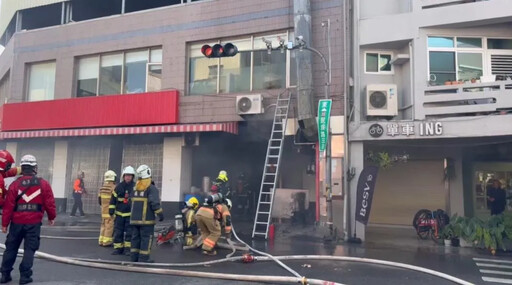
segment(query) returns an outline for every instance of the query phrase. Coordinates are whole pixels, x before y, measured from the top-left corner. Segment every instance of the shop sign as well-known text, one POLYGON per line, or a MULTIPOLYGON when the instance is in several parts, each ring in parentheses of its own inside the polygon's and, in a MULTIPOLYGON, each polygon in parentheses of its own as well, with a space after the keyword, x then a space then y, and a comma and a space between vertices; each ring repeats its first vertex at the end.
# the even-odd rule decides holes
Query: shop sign
POLYGON ((332 101, 331 99, 324 99, 319 101, 318 110, 318 131, 319 147, 319 151, 321 152, 325 151, 329 134, 329 126, 330 116, 332 101))
MULTIPOLYGON (((389 123, 385 125, 385 133, 387 136, 394 137, 403 136, 407 137, 414 136, 426 137, 441 136, 443 135, 443 126, 441 122, 421 122, 417 123, 411 122, 406 123, 389 123)), ((384 132, 384 127, 379 124, 374 124, 369 127, 369 134, 374 138, 381 137, 384 132)))

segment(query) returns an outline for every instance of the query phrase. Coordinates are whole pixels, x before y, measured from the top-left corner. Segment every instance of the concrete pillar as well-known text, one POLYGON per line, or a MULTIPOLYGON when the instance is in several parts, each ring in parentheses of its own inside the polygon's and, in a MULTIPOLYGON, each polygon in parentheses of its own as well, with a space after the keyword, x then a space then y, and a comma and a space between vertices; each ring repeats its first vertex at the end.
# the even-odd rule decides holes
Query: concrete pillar
POLYGON ((358 237, 365 241, 365 226, 360 223, 355 221, 356 198, 357 196, 357 185, 360 174, 364 167, 364 146, 363 142, 351 142, 350 151, 347 155, 350 155, 350 166, 355 169, 356 174, 350 182, 350 211, 347 224, 350 224, 350 230, 349 234, 352 238, 354 235, 354 230, 358 237))
POLYGON ((459 156, 453 158, 454 168, 454 172, 455 176, 450 180, 449 185, 449 195, 450 211, 450 215, 456 214, 459 216, 465 216, 464 205, 464 198, 463 175, 463 171, 462 154, 457 155, 459 156))
MULTIPOLYGON (((16 158, 17 156, 17 146, 18 146, 17 142, 8 142, 6 145, 6 150, 12 154, 13 158, 16 158)), ((20 164, 15 162, 16 165, 18 165, 20 164)))
POLYGON ((183 142, 182 137, 164 137, 163 154, 162 185, 161 198, 164 211, 168 214, 174 215, 179 209, 179 202, 183 200, 183 195, 190 190, 191 182, 192 158, 192 153, 191 149, 182 146, 183 142))
POLYGON ((53 165, 52 187, 56 203, 58 212, 66 212, 67 199, 66 176, 67 172, 68 150, 68 141, 56 141, 55 144, 53 165))

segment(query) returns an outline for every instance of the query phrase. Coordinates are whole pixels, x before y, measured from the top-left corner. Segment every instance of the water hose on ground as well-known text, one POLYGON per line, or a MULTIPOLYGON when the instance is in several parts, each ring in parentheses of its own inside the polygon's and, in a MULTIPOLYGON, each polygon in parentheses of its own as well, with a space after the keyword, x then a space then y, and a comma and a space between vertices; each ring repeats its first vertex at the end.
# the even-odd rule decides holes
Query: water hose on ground
MULTIPOLYGON (((57 256, 42 252, 36 252, 36 257, 47 260, 67 264, 100 269, 120 271, 143 273, 168 275, 197 278, 209 278, 238 281, 256 282, 275 283, 297 284, 326 285, 343 285, 343 284, 321 280, 292 277, 268 276, 231 274, 178 270, 154 268, 134 267, 130 267, 119 265, 96 263, 98 262, 86 262, 64 257, 57 256)), ((0 244, 0 248, 5 249, 5 244, 0 244)), ((23 252, 23 250, 19 250, 19 252, 23 252)))

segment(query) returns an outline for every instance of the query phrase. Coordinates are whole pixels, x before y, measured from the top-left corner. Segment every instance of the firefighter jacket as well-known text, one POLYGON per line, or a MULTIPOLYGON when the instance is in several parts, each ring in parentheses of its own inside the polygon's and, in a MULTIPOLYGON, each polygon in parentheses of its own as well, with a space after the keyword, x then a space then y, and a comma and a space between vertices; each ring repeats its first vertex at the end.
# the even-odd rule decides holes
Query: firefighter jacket
POLYGON ((200 216, 202 217, 214 219, 222 222, 223 226, 225 230, 226 234, 230 234, 232 229, 231 222, 231 215, 226 205, 222 204, 216 204, 213 206, 203 206, 197 211, 196 216, 200 216))
POLYGON ((19 167, 15 167, 17 168, 12 168, 6 172, 0 172, 0 206, 1 208, 4 204, 6 198, 7 192, 7 188, 6 190, 4 178, 11 177, 13 177, 21 174, 21 168, 19 167))
POLYGON ((11 222, 17 224, 40 224, 46 211, 49 220, 54 220, 56 217, 56 209, 54 196, 50 185, 45 179, 30 175, 24 175, 12 183, 9 188, 3 209, 2 224, 3 227, 7 227, 11 222))
POLYGON ((156 215, 162 215, 163 211, 160 205, 159 195, 158 190, 154 185, 150 185, 145 189, 141 190, 135 189, 134 190, 131 197, 131 210, 130 225, 152 225, 156 224, 156 215))
POLYGON ((116 186, 114 191, 111 197, 109 209, 114 210, 116 216, 129 217, 131 213, 131 197, 134 190, 135 182, 127 183, 123 181, 116 186))
POLYGON ((84 183, 83 179, 79 178, 77 178, 74 182, 74 187, 73 185, 74 193, 83 194, 85 191, 84 183))
POLYGON ((184 211, 184 231, 186 235, 196 235, 197 233, 197 227, 195 217, 196 212, 194 209, 190 208, 185 208, 184 211))
POLYGON ((98 196, 99 205, 101 206, 101 212, 102 218, 110 218, 109 212, 109 208, 111 199, 115 186, 114 182, 105 182, 103 186, 100 188, 98 196))

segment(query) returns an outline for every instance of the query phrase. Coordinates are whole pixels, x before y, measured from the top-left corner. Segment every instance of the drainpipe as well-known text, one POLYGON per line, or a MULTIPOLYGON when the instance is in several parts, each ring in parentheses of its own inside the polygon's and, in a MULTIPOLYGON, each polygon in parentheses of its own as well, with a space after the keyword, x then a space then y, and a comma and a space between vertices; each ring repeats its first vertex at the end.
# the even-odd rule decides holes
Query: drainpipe
MULTIPOLYGON (((312 57, 311 53, 304 52, 296 53, 297 73, 298 82, 297 87, 298 122, 302 133, 308 141, 317 141, 317 124, 314 109, 313 83, 312 68, 312 57)), ((295 35, 302 35, 307 47, 311 47, 311 5, 310 0, 294 0, 294 21, 295 35)))

